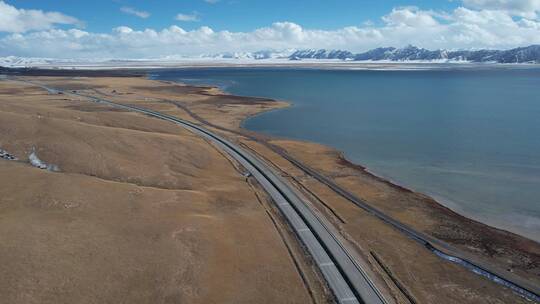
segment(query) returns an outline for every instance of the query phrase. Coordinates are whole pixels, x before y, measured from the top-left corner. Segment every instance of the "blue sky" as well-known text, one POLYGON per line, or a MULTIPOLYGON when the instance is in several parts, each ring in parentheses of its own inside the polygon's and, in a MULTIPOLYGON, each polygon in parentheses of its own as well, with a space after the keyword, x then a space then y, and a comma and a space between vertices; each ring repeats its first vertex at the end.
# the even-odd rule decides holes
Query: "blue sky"
POLYGON ((6 1, 16 7, 26 9, 40 9, 46 11, 58 11, 84 21, 86 30, 94 32, 106 32, 117 26, 128 26, 134 29, 155 28, 164 28, 174 23, 179 24, 186 29, 192 29, 205 25, 217 30, 247 31, 266 26, 277 21, 291 21, 299 24, 306 28, 329 29, 336 29, 353 25, 361 25, 368 20, 377 24, 381 22, 380 18, 396 7, 413 5, 423 9, 448 10, 456 7, 460 4, 456 1, 434 0, 419 0, 415 1, 405 0, 334 0, 317 0, 313 1, 301 0, 275 0, 271 1, 249 0, 222 0, 212 4, 202 0, 163 0, 157 1, 131 0, 115 0, 72 1, 58 0, 54 1, 32 0, 6 1), (199 14, 200 22, 181 22, 175 21, 175 17, 178 13, 191 14, 195 12, 199 14), (148 18, 140 18, 120 12, 121 7, 128 7, 151 14, 148 18))
POLYGON ((274 1, 240 0, 177 0, 173 1, 113 0, 76 1, 54 0, 0 0, 0 56, 44 57, 55 58, 114 58, 118 59, 141 58, 174 58, 226 52, 249 52, 261 50, 284 50, 313 48, 340 49, 359 52, 378 47, 402 47, 410 44, 430 49, 506 49, 540 43, 540 0, 355 0, 274 1))

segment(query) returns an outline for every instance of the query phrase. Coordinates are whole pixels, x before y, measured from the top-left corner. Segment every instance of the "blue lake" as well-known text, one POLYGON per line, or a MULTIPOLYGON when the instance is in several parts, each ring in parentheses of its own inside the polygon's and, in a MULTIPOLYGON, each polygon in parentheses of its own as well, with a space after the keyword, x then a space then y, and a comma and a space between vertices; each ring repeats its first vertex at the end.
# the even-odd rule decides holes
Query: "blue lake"
POLYGON ((540 241, 540 68, 495 68, 400 71, 337 70, 277 68, 206 68, 156 71, 151 78, 197 84, 209 84, 216 85, 233 94, 270 97, 291 102, 293 107, 262 114, 248 119, 244 126, 248 129, 276 136, 319 142, 342 150, 351 161, 366 166, 374 173, 412 189, 432 196, 445 205, 466 216, 540 241))

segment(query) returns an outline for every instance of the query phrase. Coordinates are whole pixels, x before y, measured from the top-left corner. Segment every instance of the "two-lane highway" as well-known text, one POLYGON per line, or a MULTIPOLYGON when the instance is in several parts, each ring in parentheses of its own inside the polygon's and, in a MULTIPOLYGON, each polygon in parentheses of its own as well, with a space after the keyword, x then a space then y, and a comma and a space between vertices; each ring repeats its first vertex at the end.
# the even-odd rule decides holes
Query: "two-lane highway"
POLYGON ((192 132, 214 143, 241 164, 254 177, 270 196, 305 246, 321 271, 339 303, 370 303, 379 304, 386 303, 383 296, 362 268, 349 253, 345 247, 331 231, 320 217, 314 213, 284 179, 277 174, 275 170, 250 153, 219 136, 199 126, 172 116, 146 109, 129 105, 124 105, 101 99, 94 99, 99 102, 149 115, 178 124, 192 132))
MULTIPOLYGON (((387 303, 385 299, 366 272, 352 256, 329 226, 328 222, 310 208, 303 197, 293 190, 292 186, 271 167, 257 157, 222 137, 207 130, 200 126, 179 118, 136 106, 123 104, 74 92, 64 92, 62 93, 88 98, 96 102, 148 115, 177 124, 211 142, 228 154, 244 167, 258 182, 269 195, 303 244, 320 270, 333 293, 338 303, 368 303, 380 304, 387 303)), ((63 91, 35 83, 31 83, 52 92, 61 92, 63 91)))

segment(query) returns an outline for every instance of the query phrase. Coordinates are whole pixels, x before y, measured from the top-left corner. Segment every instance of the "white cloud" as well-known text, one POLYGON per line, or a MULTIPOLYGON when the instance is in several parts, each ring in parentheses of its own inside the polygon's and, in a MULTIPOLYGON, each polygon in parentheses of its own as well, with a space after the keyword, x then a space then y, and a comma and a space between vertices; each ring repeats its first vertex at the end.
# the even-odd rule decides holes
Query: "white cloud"
POLYGON ((435 13, 428 11, 422 11, 415 7, 405 7, 401 8, 394 8, 391 13, 381 18, 389 25, 392 26, 408 26, 412 27, 433 26, 439 25, 438 24, 434 17, 435 13))
MULTIPOLYGON (((540 44, 540 21, 533 18, 518 17, 509 11, 488 9, 476 9, 469 7, 459 7, 452 11, 438 12, 411 7, 399 7, 394 9, 381 18, 382 24, 369 23, 359 26, 350 26, 333 30, 308 29, 292 22, 277 22, 268 26, 245 32, 216 31, 205 25, 193 30, 186 30, 175 25, 160 30, 150 29, 138 30, 125 26, 118 27, 107 33, 95 33, 74 29, 69 30, 51 29, 42 31, 25 33, 15 33, 0 39, 0 56, 13 55, 35 57, 104 58, 151 58, 182 55, 194 55, 204 53, 254 51, 265 49, 311 48, 344 49, 357 52, 380 46, 403 46, 410 44, 432 49, 445 48, 509 48, 533 44, 540 44)), ((199 19, 195 12, 190 18, 178 18, 182 21, 199 19)))
POLYGON ((0 32, 10 32, 17 33, 35 30, 44 30, 52 28, 56 24, 71 24, 80 25, 81 23, 79 20, 73 17, 62 14, 58 12, 44 12, 40 10, 32 10, 18 9, 0 0, 0 32))
POLYGON ((211 4, 215 4, 221 1, 219 0, 204 0, 205 2, 211 4))
POLYGON ((128 7, 125 6, 120 8, 120 10, 124 13, 136 16, 144 19, 149 17, 150 15, 150 13, 143 11, 137 10, 131 7, 128 7))
POLYGON ((185 14, 181 13, 177 14, 176 18, 175 19, 179 21, 188 22, 196 22, 200 21, 199 14, 196 12, 194 12, 190 14, 185 14))
POLYGON ((517 16, 521 16, 531 18, 537 17, 537 13, 540 12, 540 0, 463 0, 463 4, 468 7, 475 9, 488 10, 497 10, 504 11, 517 16))

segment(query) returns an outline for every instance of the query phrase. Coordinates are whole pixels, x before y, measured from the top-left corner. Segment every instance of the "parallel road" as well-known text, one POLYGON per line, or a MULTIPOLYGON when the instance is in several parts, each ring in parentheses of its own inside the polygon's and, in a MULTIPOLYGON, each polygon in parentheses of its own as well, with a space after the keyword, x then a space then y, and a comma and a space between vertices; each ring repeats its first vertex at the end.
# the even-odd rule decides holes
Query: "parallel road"
POLYGON ((214 143, 241 164, 254 177, 270 196, 305 246, 318 266, 339 303, 367 303, 381 304, 386 302, 380 292, 363 270, 318 215, 314 213, 292 189, 290 185, 270 167, 253 155, 223 138, 201 127, 186 121, 154 111, 138 107, 119 104, 97 98, 99 102, 145 114, 178 124, 192 132, 214 143))
MULTIPOLYGON (((293 190, 292 186, 273 169, 257 157, 225 139, 195 124, 175 117, 137 106, 121 104, 107 100, 77 93, 63 92, 88 98, 96 102, 148 115, 177 124, 211 142, 227 153, 245 168, 258 182, 269 195, 295 232, 311 256, 323 275, 334 295, 338 303, 350 304, 361 303, 386 304, 387 302, 366 272, 351 255, 347 249, 330 228, 328 223, 318 214, 309 208, 301 197, 293 190)), ((62 91, 35 83, 31 83, 54 93, 62 91)))
MULTIPOLYGON (((195 124, 158 112, 134 106, 115 103, 101 98, 74 93, 67 93, 91 99, 95 101, 160 118, 180 125, 194 133, 213 142, 244 166, 268 193, 312 256, 328 283, 339 303, 386 303, 385 299, 366 273, 341 243, 329 227, 327 222, 312 211, 292 189, 290 185, 273 169, 254 155, 235 145, 223 138, 195 124)), ((310 175, 329 187, 337 193, 378 218, 387 223, 422 245, 443 259, 459 264, 467 269, 488 279, 511 289, 525 298, 540 303, 539 287, 517 278, 508 278, 506 273, 502 273, 482 263, 474 262, 464 257, 453 248, 409 227, 380 211, 339 186, 321 174, 293 158, 276 146, 269 144, 270 148, 310 175)), ((27 81, 22 81, 42 87, 53 94, 62 91, 27 81)), ((223 128, 207 123, 219 129, 223 128)))
POLYGON ((396 229, 404 235, 412 239, 441 258, 450 262, 455 263, 478 275, 482 276, 491 281, 509 288, 521 296, 530 300, 540 303, 540 286, 536 286, 532 283, 508 273, 500 269, 495 269, 491 265, 481 262, 449 245, 418 231, 377 209, 335 183, 330 179, 288 154, 285 150, 280 147, 263 140, 261 140, 245 132, 228 129, 211 123, 203 118, 194 113, 188 108, 177 102, 166 100, 168 102, 181 108, 194 118, 204 124, 213 128, 240 135, 262 144, 282 157, 287 160, 310 176, 327 186, 339 195, 396 229))

